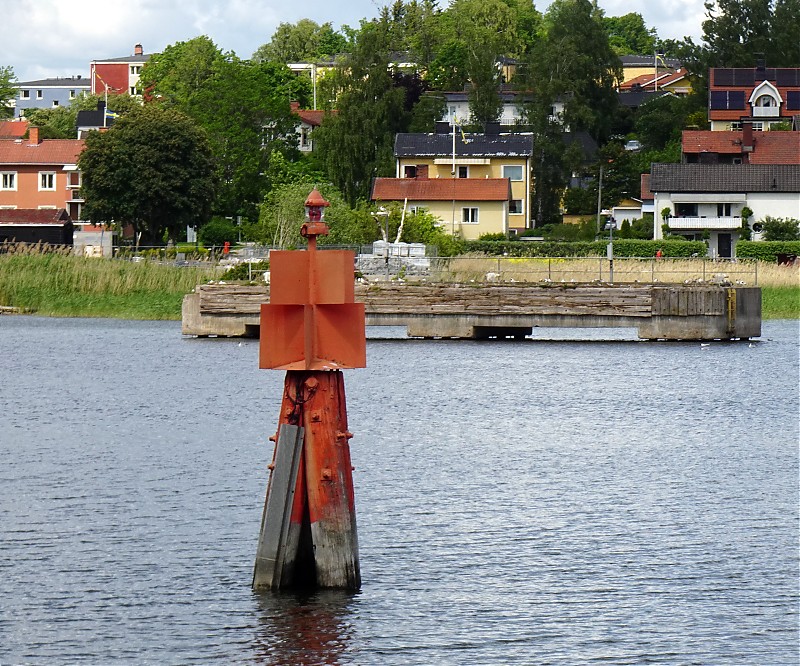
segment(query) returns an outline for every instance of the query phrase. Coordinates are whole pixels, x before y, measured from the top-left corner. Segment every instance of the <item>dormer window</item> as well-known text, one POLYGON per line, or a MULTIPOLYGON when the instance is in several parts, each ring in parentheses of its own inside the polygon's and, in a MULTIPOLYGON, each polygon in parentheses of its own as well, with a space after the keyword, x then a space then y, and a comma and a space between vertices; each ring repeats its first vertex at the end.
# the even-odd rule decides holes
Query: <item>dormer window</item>
POLYGON ((768 81, 764 81, 755 88, 748 100, 752 107, 752 113, 753 117, 774 117, 776 118, 780 116, 780 107, 784 100, 782 98, 777 88, 768 81))

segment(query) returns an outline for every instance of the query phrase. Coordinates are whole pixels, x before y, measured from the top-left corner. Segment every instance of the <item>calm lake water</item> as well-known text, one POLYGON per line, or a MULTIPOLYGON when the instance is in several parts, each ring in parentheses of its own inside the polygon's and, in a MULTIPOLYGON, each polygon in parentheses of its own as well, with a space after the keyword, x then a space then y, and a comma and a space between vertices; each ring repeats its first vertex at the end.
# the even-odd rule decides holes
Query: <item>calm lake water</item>
POLYGON ((798 322, 765 322, 761 340, 751 343, 646 343, 634 341, 632 332, 579 332, 595 340, 549 340, 560 333, 536 328, 534 338, 519 342, 473 342, 370 339, 367 368, 346 373, 363 585, 360 593, 253 594, 250 582, 284 373, 258 370, 256 341, 182 339, 179 324, 1 316, 0 402, 0 664, 743 664, 798 664, 798 322))

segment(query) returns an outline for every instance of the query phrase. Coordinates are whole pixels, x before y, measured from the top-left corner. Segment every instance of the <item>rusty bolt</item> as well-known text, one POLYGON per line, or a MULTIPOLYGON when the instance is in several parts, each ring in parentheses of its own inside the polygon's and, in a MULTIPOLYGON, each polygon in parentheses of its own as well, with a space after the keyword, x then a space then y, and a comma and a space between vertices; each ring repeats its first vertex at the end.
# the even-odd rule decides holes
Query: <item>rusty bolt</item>
POLYGON ((316 378, 312 376, 307 378, 304 383, 305 383, 306 388, 312 390, 317 388, 319 384, 319 382, 316 378))
POLYGON ((321 420, 321 414, 319 411, 315 411, 311 413, 310 420, 313 422, 320 422, 321 420))
POLYGON ((275 466, 274 463, 271 463, 267 465, 267 469, 272 470, 274 470, 275 466))
POLYGON ((278 437, 277 433, 274 435, 269 436, 269 441, 276 442, 277 442, 278 437))
POLYGON ((330 468, 323 468, 322 471, 322 479, 325 480, 331 480, 332 476, 332 473, 330 468))
POLYGON ((336 439, 339 440, 343 440, 341 439, 347 440, 351 439, 354 435, 349 431, 337 431, 336 435, 336 439))

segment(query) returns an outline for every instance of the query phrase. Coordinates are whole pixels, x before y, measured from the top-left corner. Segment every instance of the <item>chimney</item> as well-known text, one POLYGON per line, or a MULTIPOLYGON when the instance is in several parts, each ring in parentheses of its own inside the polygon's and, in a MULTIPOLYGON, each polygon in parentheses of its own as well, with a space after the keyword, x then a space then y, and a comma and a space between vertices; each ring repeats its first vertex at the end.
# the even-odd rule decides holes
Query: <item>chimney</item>
POLYGON ((39 128, 34 126, 29 126, 29 145, 37 145, 40 143, 39 132, 39 128))
POLYGON ((748 153, 753 151, 754 145, 753 127, 751 122, 742 122, 742 153, 748 153))
POLYGON ((429 177, 429 166, 425 164, 421 164, 416 166, 416 174, 415 178, 418 180, 427 180, 429 177))
POLYGON ((142 56, 143 54, 143 48, 142 44, 136 44, 134 47, 134 55, 137 56, 142 56))

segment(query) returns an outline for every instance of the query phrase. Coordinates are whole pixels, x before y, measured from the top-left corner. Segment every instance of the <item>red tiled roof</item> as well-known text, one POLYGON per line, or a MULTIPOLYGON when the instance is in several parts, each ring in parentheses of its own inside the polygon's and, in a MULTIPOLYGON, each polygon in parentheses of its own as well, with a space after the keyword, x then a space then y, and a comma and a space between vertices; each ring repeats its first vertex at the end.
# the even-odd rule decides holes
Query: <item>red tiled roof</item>
POLYGON ((46 139, 37 144, 32 145, 25 139, 18 141, 0 141, 0 165, 42 164, 53 165, 75 164, 80 153, 83 149, 85 142, 81 139, 46 139))
POLYGON ((51 225, 62 226, 71 221, 69 214, 62 208, 58 209, 0 209, 0 225, 15 225, 19 226, 36 225, 51 225))
POLYGON ((407 198, 413 201, 444 201, 449 200, 472 201, 505 201, 510 199, 510 181, 504 178, 496 179, 449 178, 443 179, 383 178, 375 178, 372 191, 372 200, 387 201, 401 201, 407 198))
MULTIPOLYGON (((326 112, 321 110, 304 110, 299 108, 299 102, 291 102, 291 111, 300 117, 305 122, 310 125, 315 127, 320 125, 323 122, 326 112)), ((336 113, 334 110, 329 113, 336 113)))
MULTIPOLYGON (((778 131, 760 132, 753 132, 753 149, 749 154, 749 163, 754 164, 800 164, 800 132, 778 131)), ((740 131, 707 131, 687 130, 683 132, 682 147, 683 154, 715 153, 733 155, 742 154, 742 144, 744 133, 740 131)))
POLYGON ((13 139, 22 138, 27 131, 29 125, 27 121, 0 121, 0 139, 13 139))

